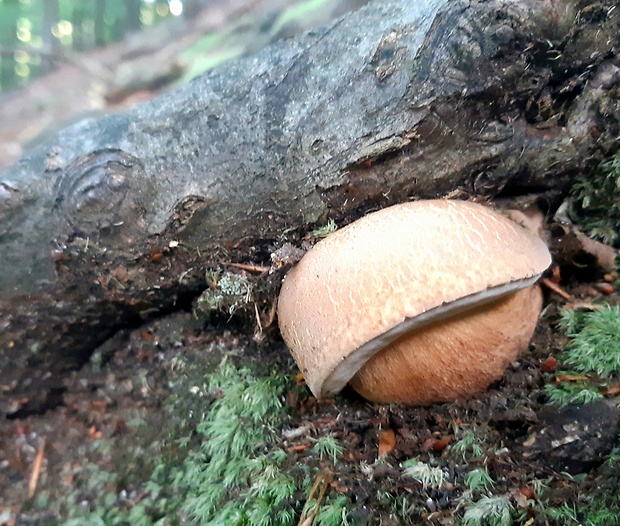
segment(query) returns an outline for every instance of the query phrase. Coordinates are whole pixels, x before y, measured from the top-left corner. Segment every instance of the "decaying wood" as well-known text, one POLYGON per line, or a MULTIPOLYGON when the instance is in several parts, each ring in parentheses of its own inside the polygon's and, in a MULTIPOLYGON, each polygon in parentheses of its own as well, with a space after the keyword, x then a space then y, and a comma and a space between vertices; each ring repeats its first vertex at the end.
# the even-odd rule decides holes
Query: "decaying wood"
POLYGON ((4 413, 33 411, 61 389, 61 374, 84 363, 95 348, 120 328, 137 325, 147 318, 185 306, 205 287, 204 268, 222 261, 269 266, 271 253, 287 241, 297 244, 305 233, 332 218, 342 223, 373 209, 412 198, 447 195, 545 202, 550 209, 558 205, 572 177, 591 168, 614 144, 620 132, 619 11, 613 1, 591 2, 530 0, 504 1, 376 1, 326 27, 298 38, 282 41, 253 57, 231 62, 179 89, 124 114, 82 121, 28 152, 17 166, 0 173, 0 358, 4 413), (32 393, 28 388, 36 375, 45 392, 32 393))

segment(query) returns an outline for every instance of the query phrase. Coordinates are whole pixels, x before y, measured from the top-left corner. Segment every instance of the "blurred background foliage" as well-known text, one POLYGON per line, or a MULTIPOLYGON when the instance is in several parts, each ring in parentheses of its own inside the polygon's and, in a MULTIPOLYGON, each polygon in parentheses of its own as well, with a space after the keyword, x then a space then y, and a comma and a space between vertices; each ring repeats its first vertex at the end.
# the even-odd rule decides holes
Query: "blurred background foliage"
POLYGON ((124 39, 130 34, 155 25, 165 18, 178 18, 191 24, 205 8, 222 9, 237 13, 238 17, 229 21, 216 31, 209 31, 199 40, 179 54, 178 59, 183 62, 184 74, 180 81, 186 81, 224 61, 257 51, 269 42, 312 26, 325 23, 336 16, 365 4, 367 0, 266 0, 249 1, 231 0, 227 3, 220 0, 0 0, 0 93, 11 91, 48 72, 61 62, 75 62, 78 53, 90 51, 124 39), (247 35, 249 27, 253 35, 247 35))
POLYGON ((168 16, 182 16, 184 12, 191 13, 198 1, 178 0, 0 0, 0 91, 6 91, 23 86, 30 80, 48 71, 68 52, 86 51, 123 39, 126 34, 154 24, 168 16))

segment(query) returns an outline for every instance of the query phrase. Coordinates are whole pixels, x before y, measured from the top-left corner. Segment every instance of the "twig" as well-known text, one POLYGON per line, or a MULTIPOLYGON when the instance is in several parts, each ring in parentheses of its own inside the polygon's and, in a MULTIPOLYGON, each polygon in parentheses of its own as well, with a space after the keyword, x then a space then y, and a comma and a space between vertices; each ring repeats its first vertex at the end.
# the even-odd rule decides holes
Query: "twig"
POLYGON ((298 526, 311 526, 314 519, 318 513, 321 503, 323 499, 331 477, 329 473, 320 473, 317 477, 311 489, 310 493, 306 502, 298 523, 298 526), (313 511, 307 516, 307 512, 309 505, 313 503, 313 497, 316 491, 320 485, 319 495, 314 502, 315 505, 313 511))
POLYGON ((595 304, 591 302, 587 301, 576 301, 574 302, 565 304, 562 308, 562 310, 577 310, 584 311, 582 310, 594 311, 598 311, 604 309, 604 305, 599 304, 595 304))
POLYGON ((255 265, 235 263, 227 263, 226 266, 232 267, 251 272, 263 273, 269 271, 270 267, 255 265))
POLYGON ((539 281, 550 290, 558 294, 562 297, 568 301, 573 301, 574 299, 573 297, 558 285, 552 281, 548 278, 543 278, 539 281))
POLYGON ((254 305, 256 321, 258 328, 257 335, 258 337, 262 337, 263 333, 263 328, 261 320, 261 318, 258 307, 256 303, 254 303, 254 305))
POLYGON ((45 439, 40 437, 37 455, 34 461, 32 471, 29 482, 28 491, 28 498, 32 498, 36 490, 38 481, 40 474, 42 463, 44 457, 45 439))
POLYGON ((257 327, 255 331, 253 339, 259 343, 263 341, 265 337, 264 329, 269 327, 274 323, 277 303, 273 302, 268 312, 265 321, 263 318, 256 303, 254 303, 255 315, 256 319, 257 327))

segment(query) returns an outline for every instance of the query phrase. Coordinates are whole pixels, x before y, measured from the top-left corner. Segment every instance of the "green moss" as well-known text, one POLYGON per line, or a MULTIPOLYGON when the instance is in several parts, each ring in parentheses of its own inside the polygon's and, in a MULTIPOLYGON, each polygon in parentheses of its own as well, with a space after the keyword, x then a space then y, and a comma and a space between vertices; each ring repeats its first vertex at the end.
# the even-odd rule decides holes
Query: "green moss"
POLYGON ((598 479, 594 480, 592 484, 579 493, 575 501, 571 503, 564 503, 559 506, 544 506, 543 513, 547 523, 562 526, 620 526, 620 452, 616 451, 610 455, 599 470, 598 479), (590 491, 594 486, 598 491, 590 491))
MULTIPOLYGON (((258 376, 248 368, 237 368, 225 359, 214 372, 206 377, 192 377, 187 364, 174 363, 174 368, 186 374, 186 382, 179 383, 180 391, 165 404, 164 409, 177 424, 177 436, 159 444, 156 451, 143 452, 148 459, 148 469, 138 471, 144 478, 128 485, 121 474, 89 465, 82 470, 80 477, 83 482, 70 498, 64 513, 69 519, 59 523, 77 526, 81 524, 143 526, 191 524, 245 526, 293 526, 297 523, 310 487, 319 469, 295 465, 279 444, 280 429, 287 417, 282 400, 290 379, 280 373, 258 376), (189 416, 179 419, 179 412, 189 416)), ((350 503, 346 497, 322 500, 313 524, 328 526, 345 523, 350 503)), ((343 448, 332 435, 316 440, 315 454, 335 461, 343 448)), ((49 502, 40 502, 42 508, 49 506, 49 502)), ((129 461, 135 467, 135 458, 129 461)))
POLYGON ((256 525, 267 524, 280 525, 289 524, 288 518, 295 516, 291 498, 295 490, 295 480, 280 470, 281 452, 273 448, 275 443, 274 427, 283 416, 280 398, 284 387, 282 377, 254 378, 246 368, 238 370, 224 361, 218 373, 211 378, 208 387, 208 393, 215 393, 216 398, 202 422, 196 428, 202 442, 201 450, 187 459, 174 478, 174 486, 178 491, 187 495, 182 510, 194 520, 202 524, 240 524, 256 525))
POLYGON ((617 246, 620 242, 618 227, 620 223, 620 150, 611 158, 601 163, 595 173, 588 177, 582 177, 577 180, 571 191, 571 200, 579 222, 588 234, 608 244, 617 246))
POLYGON ((451 445, 449 451, 457 457, 464 461, 470 460, 475 458, 482 457, 484 453, 484 447, 486 439, 484 431, 478 427, 468 429, 455 426, 455 437, 457 441, 451 445))
POLYGON ((559 326, 564 330, 570 341, 560 358, 563 375, 578 379, 574 381, 545 385, 545 392, 550 403, 560 406, 588 403, 603 398, 601 392, 607 384, 620 370, 620 306, 605 306, 593 312, 563 311, 559 326))
POLYGON ((606 380, 620 371, 620 306, 607 306, 593 312, 582 313, 572 310, 567 310, 563 312, 560 324, 564 329, 571 340, 563 356, 564 363, 580 374, 589 374, 593 373, 606 380))
POLYGON ((340 496, 321 507, 315 519, 314 524, 317 526, 349 526, 348 517, 350 503, 347 498, 343 496, 340 496))
POLYGON ((512 523, 512 514, 514 509, 508 497, 504 496, 484 496, 476 502, 469 505, 463 517, 461 524, 464 526, 510 526, 512 523))
POLYGON ((544 389, 549 403, 562 407, 570 405, 580 405, 590 403, 603 398, 603 395, 594 387, 589 385, 584 382, 570 383, 566 382, 562 382, 558 384, 547 384, 544 389))
POLYGON ((250 303, 252 299, 252 293, 253 287, 249 280, 243 275, 229 272, 209 271, 205 274, 208 287, 195 302, 195 315, 207 315, 213 312, 221 312, 231 315, 238 309, 250 303))
POLYGON ((481 468, 474 469, 468 473, 465 477, 465 483, 468 488, 472 491, 487 491, 493 488, 495 484, 493 478, 489 474, 485 466, 481 468))
POLYGON ((311 450, 318 454, 321 460, 322 460, 326 457, 330 459, 334 465, 337 461, 337 457, 343 453, 344 448, 332 434, 316 439, 312 439, 315 443, 311 450))
POLYGON ((313 236, 319 238, 324 238, 337 230, 337 226, 333 219, 330 218, 327 223, 323 226, 311 232, 313 236))
POLYGON ((438 489, 442 488, 446 480, 446 475, 444 471, 441 467, 434 467, 417 459, 413 458, 408 460, 403 463, 404 471, 403 476, 412 478, 421 483, 424 489, 430 488, 433 489, 438 489))

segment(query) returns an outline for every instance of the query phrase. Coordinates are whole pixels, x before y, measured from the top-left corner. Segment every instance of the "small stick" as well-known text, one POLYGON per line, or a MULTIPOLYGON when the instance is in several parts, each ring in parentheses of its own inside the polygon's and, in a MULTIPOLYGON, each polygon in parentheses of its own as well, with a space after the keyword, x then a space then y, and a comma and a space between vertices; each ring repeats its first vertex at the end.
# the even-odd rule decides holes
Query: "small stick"
POLYGON ((328 474, 322 473, 317 476, 309 495, 297 526, 311 526, 314 519, 318 513, 320 505, 322 501, 329 483, 330 477, 328 474), (306 516, 305 510, 307 509, 308 504, 312 502, 314 494, 320 484, 321 487, 318 496, 315 501, 315 505, 314 509, 310 515, 306 516))
POLYGON ((39 440, 38 452, 33 464, 33 467, 29 482, 28 491, 28 498, 32 498, 36 490, 44 456, 45 441, 44 437, 39 440))
POLYGON ((598 311, 604 308, 604 306, 600 304, 594 304, 590 302, 584 301, 577 301, 573 303, 568 303, 563 306, 562 309, 583 310, 598 311))
POLYGON ((552 281, 548 278, 543 278, 539 281, 549 289, 554 292, 558 294, 568 301, 572 301, 574 298, 570 294, 565 291, 558 285, 552 281))
POLYGON ((226 263, 227 266, 232 267, 251 272, 263 273, 269 271, 270 267, 255 265, 235 263, 226 263))
POLYGON ((263 328, 261 320, 261 318, 258 307, 256 303, 254 303, 254 307, 255 311, 256 321, 258 328, 258 335, 262 336, 263 332, 263 328))

